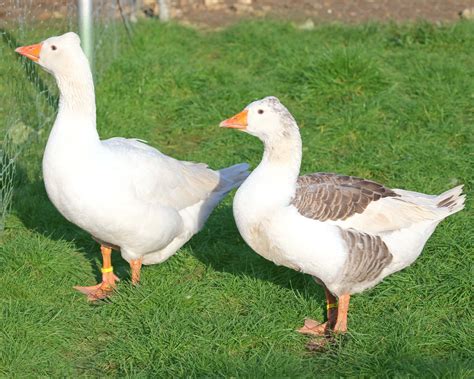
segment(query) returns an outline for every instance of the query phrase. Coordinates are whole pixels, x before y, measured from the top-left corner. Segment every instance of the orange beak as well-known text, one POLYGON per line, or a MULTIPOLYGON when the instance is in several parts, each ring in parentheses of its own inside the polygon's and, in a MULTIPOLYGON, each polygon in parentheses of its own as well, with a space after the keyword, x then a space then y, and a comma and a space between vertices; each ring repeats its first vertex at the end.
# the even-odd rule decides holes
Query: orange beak
POLYGON ((38 62, 40 53, 41 51, 42 43, 38 43, 40 44, 37 44, 26 46, 19 47, 14 51, 30 59, 35 62, 38 62))
POLYGON ((245 130, 247 127, 247 116, 248 112, 247 110, 243 110, 243 111, 230 118, 225 120, 221 122, 219 126, 225 128, 229 128, 245 130))

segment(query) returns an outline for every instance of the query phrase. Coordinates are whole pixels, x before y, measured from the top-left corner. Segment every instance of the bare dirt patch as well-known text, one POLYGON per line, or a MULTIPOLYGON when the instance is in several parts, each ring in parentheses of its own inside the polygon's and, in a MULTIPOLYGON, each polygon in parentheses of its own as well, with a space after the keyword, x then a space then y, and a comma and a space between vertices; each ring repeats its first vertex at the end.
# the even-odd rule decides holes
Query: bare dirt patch
MULTIPOLYGON (((268 17, 291 21, 300 22, 311 20, 315 24, 325 22, 359 23, 370 21, 394 21, 399 22, 406 21, 425 20, 435 22, 452 22, 459 19, 459 12, 468 8, 474 8, 474 0, 318 0, 170 0, 171 14, 174 19, 184 23, 212 27, 218 27, 227 25, 244 18, 268 17)), ((74 12, 75 2, 66 0, 38 0, 31 3, 26 11, 29 17, 39 20, 64 18, 74 12)), ((121 6, 128 15, 135 10, 137 16, 158 17, 159 10, 155 0, 137 0, 136 7, 132 7, 132 0, 121 0, 121 6)), ((0 20, 10 19, 20 17, 26 13, 23 5, 28 1, 0 0, 0 20)), ((102 10, 116 6, 116 0, 98 2, 102 10)))
POLYGON ((179 18, 191 23, 204 24, 210 26, 219 26, 234 22, 240 18, 259 17, 264 16, 299 22, 311 19, 314 23, 329 22, 358 23, 370 21, 394 21, 399 22, 406 21, 425 20, 433 22, 452 22, 459 19, 459 12, 467 8, 474 7, 474 0, 465 1, 459 0, 342 0, 242 0, 238 1, 232 0, 207 0, 208 6, 194 4, 190 3, 186 6, 181 7, 178 12, 179 18))

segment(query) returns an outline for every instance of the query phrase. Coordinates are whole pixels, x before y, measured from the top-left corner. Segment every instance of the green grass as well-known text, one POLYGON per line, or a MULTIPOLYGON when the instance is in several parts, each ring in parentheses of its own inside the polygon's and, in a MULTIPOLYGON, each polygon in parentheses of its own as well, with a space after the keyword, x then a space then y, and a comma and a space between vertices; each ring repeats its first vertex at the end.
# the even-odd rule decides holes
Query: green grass
MULTIPOLYGON (((216 209, 203 231, 164 264, 143 268, 141 286, 132 289, 127 264, 115 253, 114 264, 122 281, 114 298, 94 307, 71 287, 95 283, 99 274, 99 248, 86 233, 66 221, 48 201, 41 176, 41 156, 48 133, 39 134, 37 143, 27 149, 20 160, 13 209, 0 249, 0 376, 36 376, 241 377, 427 377, 464 378, 473 377, 472 350, 474 345, 472 316, 473 212, 474 22, 439 27, 422 23, 408 25, 321 26, 310 32, 297 31, 291 25, 266 22, 246 22, 219 32, 200 32, 174 25, 164 26, 151 22, 137 25, 134 48, 129 48, 101 74, 97 83, 98 127, 102 137, 122 136, 143 138, 164 152, 181 159, 208 162, 214 169, 246 160, 255 168, 263 152, 260 142, 251 136, 219 129, 217 123, 239 111, 252 100, 269 95, 278 96, 299 121, 304 143, 303 172, 330 171, 368 177, 393 187, 437 193, 464 182, 468 198, 466 210, 444 221, 428 242, 421 257, 409 268, 390 277, 372 290, 353 297, 349 317, 349 333, 324 353, 308 353, 304 347, 308 339, 295 333, 305 317, 324 318, 324 293, 308 276, 276 266, 255 254, 241 239, 233 221, 230 196, 216 209)), ((35 108, 22 103, 23 122, 35 128, 35 108)), ((19 63, 9 55, 0 64, 1 71, 19 63)))

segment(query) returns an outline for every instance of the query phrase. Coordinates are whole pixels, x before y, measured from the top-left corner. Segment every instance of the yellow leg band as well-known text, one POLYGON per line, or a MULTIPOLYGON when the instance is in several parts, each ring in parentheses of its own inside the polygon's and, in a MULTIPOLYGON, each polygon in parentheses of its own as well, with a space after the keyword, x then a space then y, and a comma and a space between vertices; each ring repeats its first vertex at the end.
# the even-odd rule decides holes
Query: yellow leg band
POLYGON ((330 303, 332 304, 327 304, 327 308, 328 310, 333 308, 337 308, 338 306, 338 304, 336 303, 330 303))
POLYGON ((104 273, 108 273, 113 272, 113 266, 108 267, 110 268, 101 268, 101 272, 104 273))

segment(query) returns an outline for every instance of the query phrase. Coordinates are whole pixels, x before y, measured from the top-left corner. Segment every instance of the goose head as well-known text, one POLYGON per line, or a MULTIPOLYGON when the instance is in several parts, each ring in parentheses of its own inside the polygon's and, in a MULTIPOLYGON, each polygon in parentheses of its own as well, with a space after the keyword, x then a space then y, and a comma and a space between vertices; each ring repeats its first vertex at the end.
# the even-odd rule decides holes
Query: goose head
POLYGON ((288 139, 298 133, 298 127, 294 118, 285 106, 276 97, 270 96, 250 103, 243 111, 230 118, 225 120, 220 123, 220 127, 240 130, 257 137, 264 142, 267 142, 284 139, 288 139))
POLYGON ((72 32, 68 32, 60 36, 51 37, 40 43, 32 45, 19 47, 14 51, 30 59, 52 74, 56 77, 65 77, 74 75, 78 72, 84 71, 84 66, 89 71, 89 64, 87 59, 80 46, 80 39, 78 35, 72 32))

